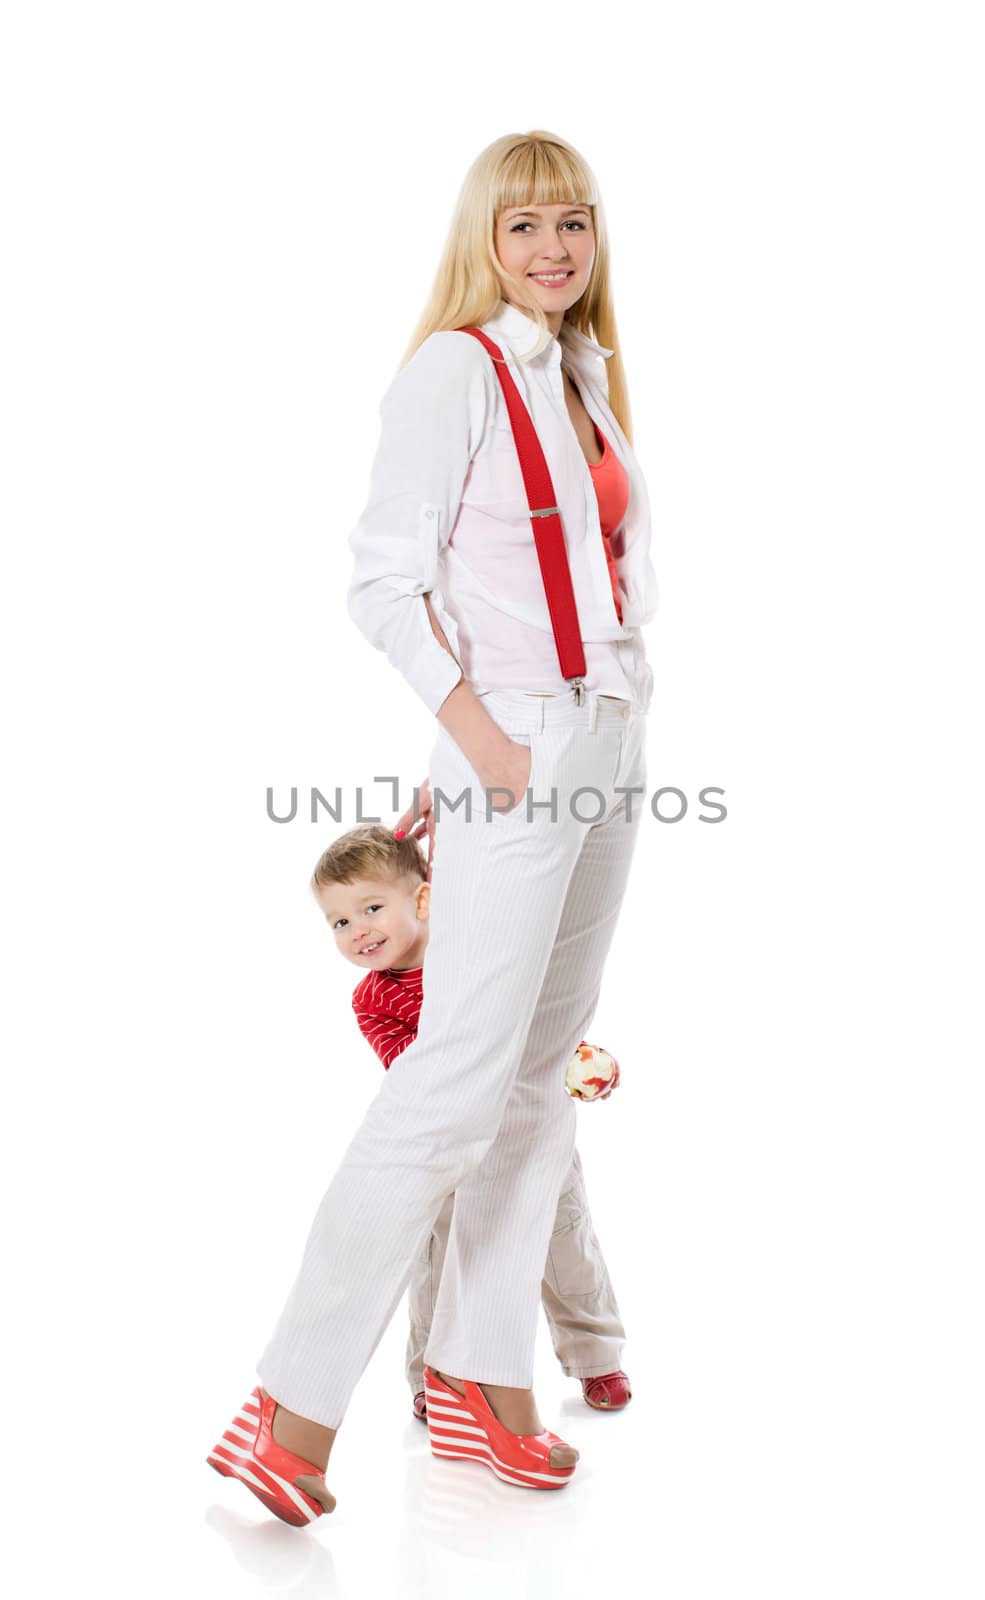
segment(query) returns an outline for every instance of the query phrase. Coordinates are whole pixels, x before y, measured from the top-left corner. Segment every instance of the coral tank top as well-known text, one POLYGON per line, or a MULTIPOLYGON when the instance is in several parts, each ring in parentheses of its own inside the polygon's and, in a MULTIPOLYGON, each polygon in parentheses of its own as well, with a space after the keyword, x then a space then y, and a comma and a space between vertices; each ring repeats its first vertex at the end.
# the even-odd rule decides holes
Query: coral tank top
POLYGON ((627 510, 629 494, 627 474, 604 436, 593 421, 597 439, 603 451, 602 459, 589 467, 597 498, 604 546, 615 607, 620 623, 622 622, 622 610, 615 562, 610 545, 611 538, 620 525, 627 510))

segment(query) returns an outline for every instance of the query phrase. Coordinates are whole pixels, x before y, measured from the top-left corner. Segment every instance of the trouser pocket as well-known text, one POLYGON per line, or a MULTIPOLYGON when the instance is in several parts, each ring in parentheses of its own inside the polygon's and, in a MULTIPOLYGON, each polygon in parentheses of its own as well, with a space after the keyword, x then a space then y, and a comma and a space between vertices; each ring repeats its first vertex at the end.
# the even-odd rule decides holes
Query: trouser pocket
POLYGON ((446 813, 464 817, 477 825, 491 826, 520 819, 528 823, 537 815, 528 804, 528 795, 541 799, 544 779, 541 771, 545 737, 544 731, 503 726, 503 732, 514 742, 528 747, 531 751, 530 768, 526 786, 514 805, 507 810, 500 809, 507 796, 498 786, 486 790, 477 773, 452 735, 439 723, 440 731, 429 761, 429 775, 436 822, 446 813), (441 799, 435 800, 435 788, 441 791, 441 799))
POLYGON ((549 1264, 555 1290, 559 1295, 569 1298, 589 1295, 597 1291, 600 1282, 599 1249, 589 1215, 581 1203, 577 1191, 571 1190, 560 1197, 555 1225, 549 1244, 549 1264))

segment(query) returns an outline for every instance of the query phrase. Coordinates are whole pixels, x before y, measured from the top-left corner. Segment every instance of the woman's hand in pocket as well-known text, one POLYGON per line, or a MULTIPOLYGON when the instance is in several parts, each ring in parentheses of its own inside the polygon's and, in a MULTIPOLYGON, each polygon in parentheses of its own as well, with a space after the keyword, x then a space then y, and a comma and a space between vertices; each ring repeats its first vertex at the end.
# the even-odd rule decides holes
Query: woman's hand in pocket
POLYGON ((489 796, 489 805, 494 812, 508 814, 522 805, 529 786, 532 766, 532 747, 510 738, 504 752, 479 775, 485 792, 494 791, 489 796), (508 790, 514 797, 512 802, 501 791, 508 790))

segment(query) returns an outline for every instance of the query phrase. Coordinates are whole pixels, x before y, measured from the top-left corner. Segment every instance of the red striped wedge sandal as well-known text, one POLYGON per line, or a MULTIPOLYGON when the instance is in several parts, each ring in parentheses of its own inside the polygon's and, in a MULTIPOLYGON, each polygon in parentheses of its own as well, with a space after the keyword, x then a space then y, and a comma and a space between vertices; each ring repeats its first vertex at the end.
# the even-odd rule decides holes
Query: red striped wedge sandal
POLYGON ((206 1459, 208 1464, 222 1475, 240 1480, 276 1517, 293 1526, 304 1526, 321 1516, 326 1509, 321 1502, 298 1487, 294 1480, 301 1475, 325 1476, 317 1466, 288 1450, 273 1439, 272 1426, 277 1403, 270 1395, 264 1397, 258 1384, 206 1459))
POLYGON ((560 1488, 569 1481, 575 1470, 575 1465, 552 1469, 549 1464, 552 1446, 567 1444, 556 1433, 545 1431, 536 1435, 520 1436, 506 1429, 496 1417, 479 1385, 464 1379, 465 1398, 443 1381, 430 1366, 425 1366, 426 1417, 432 1453, 439 1457, 474 1460, 488 1466, 503 1482, 538 1489, 560 1488))

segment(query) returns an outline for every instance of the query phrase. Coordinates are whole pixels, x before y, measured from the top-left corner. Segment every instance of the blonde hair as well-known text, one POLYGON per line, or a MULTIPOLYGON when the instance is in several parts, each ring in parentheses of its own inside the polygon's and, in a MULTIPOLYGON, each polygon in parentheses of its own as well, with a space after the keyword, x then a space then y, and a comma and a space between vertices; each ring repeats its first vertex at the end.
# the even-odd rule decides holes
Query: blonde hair
POLYGON ((312 891, 334 883, 350 883, 364 878, 405 877, 427 879, 427 864, 421 848, 414 838, 396 839, 391 831, 379 824, 363 824, 348 830, 323 852, 314 869, 310 885, 312 891))
POLYGON ((498 259, 495 240, 496 220, 503 209, 530 204, 586 204, 591 213, 597 250, 586 292, 566 314, 566 322, 613 352, 603 363, 608 384, 608 404, 632 445, 631 413, 611 294, 609 241, 598 184, 587 162, 567 141, 545 130, 509 134, 495 140, 480 153, 465 176, 426 306, 401 363, 403 367, 431 332, 481 324, 494 314, 501 299, 508 299, 528 310, 542 335, 524 360, 540 352, 553 336, 543 310, 525 279, 508 273, 498 259))

